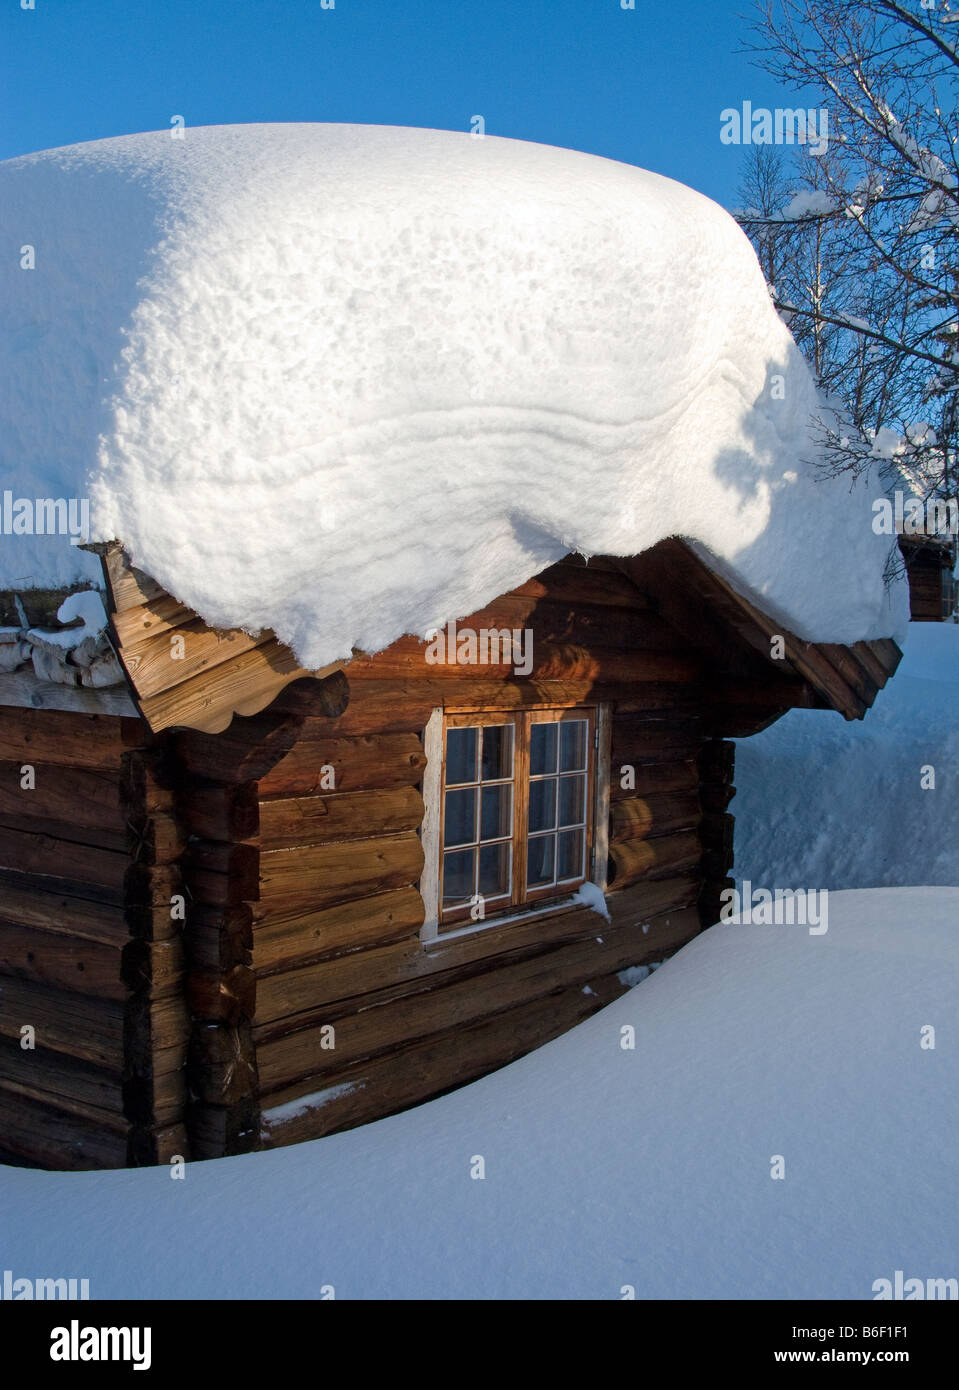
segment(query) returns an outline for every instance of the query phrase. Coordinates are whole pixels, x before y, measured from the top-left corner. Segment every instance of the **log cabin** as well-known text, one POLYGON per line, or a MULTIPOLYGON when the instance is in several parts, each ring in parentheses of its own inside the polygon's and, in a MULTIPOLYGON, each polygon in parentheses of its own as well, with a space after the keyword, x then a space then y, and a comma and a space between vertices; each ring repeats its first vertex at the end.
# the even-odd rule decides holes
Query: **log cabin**
POLYGON ((629 968, 659 963, 717 920, 733 857, 734 744, 799 706, 861 719, 901 658, 892 639, 838 645, 801 641, 739 593, 682 540, 670 538, 630 558, 568 556, 428 641, 406 635, 382 651, 307 673, 274 634, 214 629, 133 565, 119 543, 98 545, 108 627, 52 666, 40 628, 64 595, 34 595, 35 610, 10 625, 0 686, 0 1152, 10 1162, 73 1170, 210 1158, 316 1138, 413 1106, 486 1074, 565 1031, 623 993, 629 968))
POLYGON ((950 534, 899 534, 898 544, 908 580, 910 609, 910 620, 916 622, 956 621, 957 595, 955 577, 957 554, 956 536, 950 534))

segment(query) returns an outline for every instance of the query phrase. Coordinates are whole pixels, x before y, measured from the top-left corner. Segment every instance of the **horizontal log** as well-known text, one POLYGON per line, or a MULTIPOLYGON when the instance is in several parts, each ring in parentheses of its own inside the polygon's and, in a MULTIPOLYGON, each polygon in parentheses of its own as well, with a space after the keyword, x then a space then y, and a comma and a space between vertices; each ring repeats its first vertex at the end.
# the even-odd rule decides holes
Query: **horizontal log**
POLYGON ((250 1095, 230 1105, 217 1105, 193 1101, 189 1107, 187 1121, 191 1155, 195 1161, 248 1152, 257 1146, 259 1108, 254 1096, 250 1095))
POLYGON ((610 807, 610 843, 615 844, 630 840, 659 835, 680 829, 693 828, 699 823, 702 814, 697 792, 674 792, 616 801, 610 807))
POLYGON ((5 919, 5 903, 0 900, 0 976, 14 976, 25 981, 37 981, 53 988, 119 1001, 125 999, 128 991, 121 977, 121 951, 118 945, 22 926, 5 919))
POLYGON ((116 1070, 123 1066, 123 1006, 116 1001, 97 999, 30 981, 7 977, 0 984, 0 1035, 20 1042, 22 1026, 28 1025, 34 1028, 36 1046, 116 1070))
POLYGON ((128 1122, 90 1107, 49 1103, 35 1099, 14 1083, 0 1083, 0 1144, 5 1152, 49 1169, 76 1171, 124 1167, 127 1161, 128 1122))
POLYGON ((703 815, 700 831, 700 837, 705 849, 717 849, 729 854, 733 853, 735 817, 728 813, 709 812, 703 815))
POLYGON ((590 982, 592 993, 587 995, 578 985, 507 1011, 469 1027, 449 1031, 427 1041, 404 1046, 389 1055, 319 1078, 307 1079, 270 1095, 263 1101, 262 1146, 270 1148, 317 1138, 392 1114, 488 1074, 562 1034, 624 993, 625 988, 614 975, 590 982))
MULTIPOLYGON (((463 974, 507 960, 518 961, 576 939, 594 939, 602 919, 586 908, 497 925, 463 936, 424 943, 416 936, 309 964, 285 965, 281 972, 259 973, 255 1036, 259 1040, 302 1025, 305 1012, 352 1000, 354 1008, 361 999, 364 1006, 383 1003, 382 990, 396 991, 429 981, 432 988, 441 987, 463 974)), ((696 901, 697 882, 687 877, 641 886, 609 897, 612 926, 633 925, 660 911, 680 909, 696 901)), ((315 1014, 314 1021, 323 1022, 327 1015, 315 1014)))
POLYGON ((44 890, 34 877, 11 873, 0 873, 0 915, 4 922, 53 934, 60 938, 70 938, 122 948, 129 936, 129 929, 122 906, 103 904, 44 890))
MULTIPOLYGON (((642 682, 692 683, 699 678, 701 662, 685 651, 629 650, 571 643, 557 644, 534 641, 532 645, 532 669, 527 674, 533 681, 588 682, 626 685, 642 682)), ((372 681, 421 679, 433 682, 462 681, 467 683, 487 680, 492 684, 514 678, 514 659, 493 663, 430 663, 427 658, 428 644, 405 638, 373 657, 353 659, 345 669, 352 692, 363 679, 372 681)))
POLYGON ((198 840, 191 843, 183 864, 184 877, 195 901, 212 904, 233 904, 257 899, 259 889, 259 850, 254 846, 246 843, 230 844, 198 840))
POLYGON ((258 782, 260 797, 321 793, 324 779, 328 782, 332 768, 333 790, 340 793, 379 790, 412 785, 421 780, 426 763, 426 756, 419 738, 414 732, 352 738, 324 737, 317 721, 308 720, 301 739, 258 782))
POLYGON ((280 912, 281 905, 315 909, 387 889, 407 887, 418 879, 423 869, 423 850, 418 836, 413 833, 300 848, 264 851, 260 856, 260 902, 280 912))
POLYGON ((133 863, 127 873, 125 882, 126 894, 126 918, 131 935, 149 940, 166 940, 180 933, 183 924, 179 900, 185 905, 187 894, 178 864, 149 865, 141 863, 133 863))
POLYGON ((127 1008, 125 1016, 125 1065, 134 1073, 146 1076, 161 1074, 161 1066, 167 1072, 179 1072, 185 1063, 190 1032, 190 1020, 184 996, 176 995, 154 999, 134 999, 127 1008))
POLYGON ((386 944, 417 934, 423 923, 425 910, 422 899, 415 888, 407 887, 345 902, 331 907, 288 917, 279 916, 261 901, 255 906, 256 924, 253 935, 253 959, 259 977, 277 970, 295 968, 323 956, 386 944))
POLYGON ((168 1166, 175 1156, 188 1160, 193 1158, 186 1125, 181 1123, 161 1124, 147 1127, 137 1126, 132 1130, 129 1141, 129 1165, 134 1166, 168 1166))
POLYGON ((185 1041, 173 1049, 158 1049, 150 1056, 147 1068, 134 1072, 126 1077, 123 1084, 124 1113, 139 1129, 173 1125, 182 1122, 188 1102, 188 1092, 186 1062, 187 1051, 185 1041))
POLYGON ((422 821, 424 812, 423 799, 414 786, 368 792, 344 793, 264 800, 260 805, 260 844, 264 850, 325 843, 345 839, 355 839, 396 833, 417 829, 422 821))
MULTIPOLYGON (((119 1118, 123 1115, 123 1099, 120 1069, 113 1071, 39 1048, 24 1051, 16 1041, 0 1037, 0 1083, 12 1083, 20 1088, 21 1093, 54 1103, 76 1101, 83 1105, 110 1112, 119 1118)), ((0 1133, 0 1147, 4 1140, 0 1133)))
POLYGON ((624 928, 603 928, 601 940, 591 937, 451 984, 441 989, 434 987, 338 1018, 335 1022, 335 1048, 323 1048, 321 1030, 314 1026, 271 1040, 258 1041, 256 1055, 262 1094, 277 1090, 305 1076, 316 1075, 373 1056, 405 1042, 458 1028, 531 1000, 636 964, 638 957, 673 949, 699 931, 699 918, 694 907, 670 914, 669 925, 662 919, 624 928))
POLYGON ((285 711, 276 700, 269 709, 257 715, 235 718, 229 728, 215 736, 191 729, 178 732, 173 738, 174 754, 178 766, 188 777, 233 784, 257 781, 295 745, 303 724, 304 714, 285 711))
POLYGON ((9 830, 17 834, 44 837, 49 841, 63 844, 69 847, 71 855, 79 848, 81 852, 86 848, 110 851, 129 859, 135 839, 127 825, 120 829, 108 829, 88 826, 71 821, 58 821, 21 814, 0 818, 0 831, 9 830))
POLYGON ((111 716, 19 708, 0 707, 0 759, 33 764, 44 763, 102 770, 118 770, 123 753, 142 744, 148 733, 139 720, 111 716))
POLYGON ((52 885, 55 880, 64 880, 75 884, 94 885, 122 894, 124 876, 130 862, 128 854, 109 849, 102 849, 63 840, 47 834, 16 830, 0 825, 0 867, 24 874, 42 876, 52 885))
POLYGON ((695 791, 699 785, 699 773, 695 762, 692 758, 681 760, 675 756, 672 760, 663 762, 625 763, 619 761, 611 766, 610 795, 612 801, 683 791, 695 791))
MULTIPOLYGON (((607 698, 592 678, 569 681, 550 680, 406 679, 375 680, 362 677, 351 685, 350 704, 340 717, 329 720, 308 716, 303 725, 303 737, 310 738, 395 733, 418 733, 424 730, 434 707, 458 711, 542 707, 572 707, 607 698)), ((615 693, 622 694, 624 688, 618 686, 615 693)))
POLYGON ((610 847, 607 880, 611 887, 626 887, 642 878, 676 873, 696 868, 703 852, 697 833, 684 831, 646 840, 630 840, 610 847))
POLYGON ((510 591, 513 596, 539 598, 557 601, 594 603, 602 606, 642 610, 650 608, 648 597, 620 571, 604 566, 581 566, 566 562, 560 562, 543 571, 536 577, 510 591))
POLYGON ((54 763, 34 763, 34 787, 28 791, 21 788, 22 761, 0 761, 0 822, 9 824, 21 817, 73 823, 75 827, 91 827, 122 832, 126 827, 120 803, 120 780, 118 772, 70 767, 54 763))
POLYGON ((139 939, 132 940, 124 947, 121 966, 123 979, 129 991, 135 991, 150 998, 179 993, 182 988, 185 974, 185 955, 183 939, 179 934, 166 940, 154 941, 139 939))

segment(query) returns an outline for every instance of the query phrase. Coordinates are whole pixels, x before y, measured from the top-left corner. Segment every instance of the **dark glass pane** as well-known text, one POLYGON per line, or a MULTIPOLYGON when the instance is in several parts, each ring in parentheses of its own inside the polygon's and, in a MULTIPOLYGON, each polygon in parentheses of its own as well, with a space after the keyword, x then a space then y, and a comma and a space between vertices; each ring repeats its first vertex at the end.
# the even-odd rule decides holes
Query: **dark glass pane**
POLYGON ((560 723, 560 771, 582 770, 586 768, 588 722, 579 720, 568 720, 560 723))
POLYGON ((479 729, 474 728, 451 728, 447 730, 446 759, 446 785, 460 784, 477 781, 476 771, 479 729))
POLYGON ((550 835, 531 838, 528 842, 527 877, 527 886, 531 888, 553 883, 553 870, 555 837, 550 835))
POLYGON ((444 841, 446 847, 471 843, 476 840, 476 788, 446 791, 446 799, 444 841))
POLYGON ((484 728, 482 742, 482 768, 481 775, 483 780, 493 780, 512 777, 513 743, 513 725, 489 726, 484 728))
POLYGON ((468 901, 474 894, 474 849, 444 854, 443 877, 443 904, 447 907, 460 902, 468 901))
POLYGON ((562 880, 581 877, 584 872, 583 862, 585 838, 583 830, 561 831, 558 837, 558 854, 557 879, 562 880))
POLYGON ((479 852, 479 892, 486 897, 500 896, 509 892, 510 860, 511 846, 508 842, 502 844, 483 846, 479 852))
POLYGON ((530 833, 553 828, 555 824, 555 809, 556 783, 555 779, 546 779, 530 783, 529 818, 528 828, 530 833))
POLYGON ((481 791, 481 839, 486 840, 495 839, 510 835, 512 828, 512 785, 484 786, 481 791))
POLYGON ((530 738, 530 776, 536 776, 556 772, 557 736, 555 723, 535 723, 531 725, 530 738))
POLYGON ((561 777, 559 783, 559 822, 560 826, 582 824, 585 820, 585 801, 586 779, 585 773, 576 775, 561 777))

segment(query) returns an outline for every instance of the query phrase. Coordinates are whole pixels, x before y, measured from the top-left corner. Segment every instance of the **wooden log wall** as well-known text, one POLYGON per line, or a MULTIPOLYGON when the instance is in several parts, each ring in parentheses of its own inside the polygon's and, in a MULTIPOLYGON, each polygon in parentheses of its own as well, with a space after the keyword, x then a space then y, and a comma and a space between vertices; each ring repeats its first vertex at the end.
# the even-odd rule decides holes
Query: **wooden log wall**
MULTIPOLYGON (((335 718, 314 713, 306 696, 295 708, 299 722, 294 742, 257 776, 259 896, 252 904, 252 968, 255 979, 254 1040, 264 1145, 275 1145, 332 1132, 398 1110, 482 1075, 559 1034, 624 991, 617 974, 628 966, 660 960, 699 931, 700 802, 697 757, 703 742, 694 683, 701 663, 687 642, 649 610, 636 586, 615 570, 562 564, 465 621, 463 626, 529 626, 534 632, 534 669, 526 681, 494 667, 427 667, 406 639, 376 658, 348 666, 349 703, 335 718), (425 909, 420 894, 423 754, 422 734, 433 707, 514 709, 537 704, 574 705, 600 701, 614 703, 609 925, 584 908, 426 943, 419 938, 425 909), (611 652, 618 633, 623 650, 611 652), (630 777, 615 770, 630 763, 630 777)), ((184 755, 199 769, 200 737, 184 738, 184 755)), ((274 712, 297 697, 295 689, 277 700, 274 712)), ((253 766, 237 748, 238 765, 253 766)))
POLYGON ((0 1150, 11 1159, 53 1168, 115 1167, 138 1162, 158 1162, 186 1147, 183 1117, 186 1027, 178 924, 170 917, 181 843, 170 809, 170 795, 158 783, 154 740, 139 719, 0 707, 0 1150))

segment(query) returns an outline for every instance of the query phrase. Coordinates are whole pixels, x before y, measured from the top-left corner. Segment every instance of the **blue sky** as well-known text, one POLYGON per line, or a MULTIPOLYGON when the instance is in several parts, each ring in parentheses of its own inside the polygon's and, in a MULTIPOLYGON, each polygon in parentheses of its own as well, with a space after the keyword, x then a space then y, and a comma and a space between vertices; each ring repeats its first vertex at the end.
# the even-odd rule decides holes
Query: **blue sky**
POLYGON ((171 115, 184 115, 187 125, 263 121, 342 121, 468 129, 472 115, 483 115, 488 133, 575 148, 651 168, 694 186, 728 206, 733 204, 742 151, 719 143, 720 110, 743 102, 772 107, 785 101, 776 85, 738 49, 747 34, 753 0, 635 0, 635 10, 622 10, 620 0, 336 0, 332 11, 316 0, 34 0, 35 9, 21 9, 21 0, 0 0, 0 158, 65 144, 169 126, 171 115))

